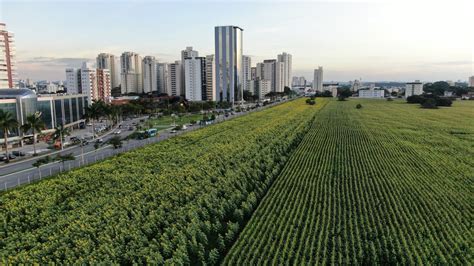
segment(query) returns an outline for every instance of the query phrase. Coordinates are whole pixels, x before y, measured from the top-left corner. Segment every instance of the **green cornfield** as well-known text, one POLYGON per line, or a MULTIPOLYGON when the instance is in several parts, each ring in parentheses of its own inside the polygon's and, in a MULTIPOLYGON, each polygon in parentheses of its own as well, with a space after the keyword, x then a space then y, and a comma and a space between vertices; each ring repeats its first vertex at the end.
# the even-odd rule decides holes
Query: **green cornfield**
POLYGON ((474 174, 474 102, 456 101, 452 107, 435 110, 422 109, 399 100, 391 102, 376 100, 360 100, 353 99, 344 102, 332 101, 318 113, 308 133, 292 155, 231 249, 223 262, 229 265, 247 265, 384 264, 430 264, 473 265, 473 234, 474 174), (364 108, 355 109, 359 102, 364 108))

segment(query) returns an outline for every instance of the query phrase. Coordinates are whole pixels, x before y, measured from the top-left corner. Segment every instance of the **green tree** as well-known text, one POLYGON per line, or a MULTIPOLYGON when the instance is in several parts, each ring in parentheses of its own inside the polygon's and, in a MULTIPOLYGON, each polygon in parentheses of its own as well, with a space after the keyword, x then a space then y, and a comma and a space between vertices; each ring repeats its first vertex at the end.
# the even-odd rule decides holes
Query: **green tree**
POLYGON ((23 133, 25 133, 31 130, 33 135, 33 144, 34 152, 33 156, 37 155, 36 149, 36 145, 37 133, 41 134, 42 130, 45 128, 45 124, 43 120, 41 118, 42 113, 40 112, 34 112, 36 113, 27 116, 26 119, 26 123, 25 123, 21 126, 23 133))
POLYGON ((113 144, 114 149, 118 149, 118 148, 122 147, 122 140, 119 136, 115 136, 113 137, 109 140, 109 142, 112 146, 113 144))
POLYGON ((59 140, 61 145, 61 151, 64 147, 63 144, 64 146, 65 137, 70 135, 70 129, 65 127, 63 125, 59 125, 55 127, 55 131, 53 134, 53 139, 55 140, 59 140))
POLYGON ((69 154, 59 155, 59 153, 56 157, 56 160, 58 160, 62 163, 63 167, 64 170, 65 168, 65 162, 68 161, 75 160, 75 158, 73 154, 71 153, 67 153, 69 154))
POLYGON ((95 139, 95 121, 99 120, 101 116, 103 116, 106 112, 106 106, 104 102, 102 101, 93 101, 93 103, 85 108, 85 118, 90 121, 91 121, 93 130, 93 135, 95 139))
POLYGON ((4 142, 6 154, 6 162, 8 163, 10 159, 9 157, 8 148, 8 138, 9 130, 18 128, 18 121, 14 118, 12 113, 10 112, 5 112, 4 110, 0 109, 0 128, 3 132, 4 138, 4 142))

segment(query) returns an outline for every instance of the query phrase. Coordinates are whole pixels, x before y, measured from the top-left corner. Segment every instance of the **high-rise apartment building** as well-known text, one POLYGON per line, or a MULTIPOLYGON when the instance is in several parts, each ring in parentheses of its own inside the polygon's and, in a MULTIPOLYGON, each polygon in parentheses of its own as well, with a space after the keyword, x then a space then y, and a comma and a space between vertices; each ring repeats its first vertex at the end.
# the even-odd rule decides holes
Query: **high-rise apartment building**
POLYGON ((319 66, 317 70, 316 68, 314 71, 313 88, 316 91, 322 92, 323 90, 323 67, 321 66, 319 66))
POLYGON ((255 67, 251 67, 251 76, 250 80, 256 80, 257 78, 257 68, 255 67))
POLYGON ((14 39, 14 34, 6 30, 6 24, 0 22, 0 89, 9 88, 15 88, 17 83, 16 62, 16 51, 14 39))
POLYGON ((142 61, 141 57, 137 54, 133 52, 124 52, 121 56, 120 60, 121 66, 121 94, 136 93, 140 94, 143 93, 142 66, 142 61))
POLYGON ((185 95, 185 72, 184 74, 185 68, 185 64, 184 66, 185 58, 187 58, 198 57, 199 55, 198 51, 195 50, 194 51, 192 46, 189 46, 185 48, 187 49, 181 51, 181 69, 182 67, 181 74, 181 83, 180 83, 182 86, 180 90, 180 95, 185 95))
POLYGON ((264 79, 264 74, 265 64, 263 63, 257 63, 256 66, 256 79, 264 79))
POLYGON ((107 53, 101 53, 97 56, 96 60, 97 64, 97 69, 108 69, 110 74, 112 86, 112 88, 115 88, 120 86, 120 79, 118 74, 118 70, 116 66, 117 65, 116 61, 117 61, 115 56, 111 54, 107 53))
POLYGON ((158 91, 158 82, 157 77, 158 73, 157 68, 157 63, 155 57, 151 56, 145 56, 143 59, 142 63, 143 85, 143 92, 146 93, 150 93, 158 91))
POLYGON ((179 60, 174 63, 169 64, 169 68, 170 84, 170 96, 181 96, 181 82, 182 80, 181 75, 182 71, 181 60, 180 62, 179 60))
POLYGON ((215 66, 214 55, 207 55, 206 58, 206 96, 205 100, 208 101, 214 101, 216 100, 215 95, 215 75, 214 77, 215 71, 215 66))
POLYGON ((97 89, 93 94, 93 100, 101 100, 105 102, 110 102, 111 98, 111 93, 112 85, 111 76, 112 76, 109 70, 110 69, 97 69, 96 72, 96 79, 97 83, 96 87, 97 89))
POLYGON ((405 97, 407 97, 415 95, 419 95, 423 94, 423 83, 418 80, 414 81, 416 82, 412 82, 406 83, 405 92, 405 97))
POLYGON ((469 87, 474 87, 474 76, 470 76, 472 77, 469 77, 469 87))
POLYGON ((171 64, 165 63, 158 63, 157 66, 157 85, 158 83, 157 89, 159 93, 166 93, 167 95, 171 95, 171 80, 169 70, 169 65, 171 64))
POLYGON ((82 91, 81 93, 87 96, 89 104, 92 100, 98 99, 97 98, 97 72, 95 68, 92 68, 90 64, 86 62, 85 61, 82 65, 81 70, 81 85, 82 91))
POLYGON ((67 68, 66 71, 66 90, 68 94, 77 94, 82 93, 82 92, 81 69, 73 68, 67 68))
MULTIPOLYGON (((277 60, 273 59, 267 59, 269 60, 264 60, 263 65, 263 80, 269 80, 271 81, 272 91, 275 92, 283 92, 284 90, 284 63, 282 62, 278 62, 277 60)), ((258 66, 257 68, 257 73, 258 71, 258 66)))
POLYGON ((291 87, 292 67, 292 55, 285 52, 282 53, 277 56, 277 61, 283 63, 284 70, 282 71, 284 72, 283 77, 283 86, 291 87))
POLYGON ((185 73, 185 98, 190 101, 199 101, 206 100, 207 92, 206 85, 207 87, 206 76, 206 57, 189 57, 185 59, 184 63, 185 73))
POLYGON ((274 89, 275 92, 284 92, 285 82, 284 84, 285 76, 285 64, 282 62, 276 62, 275 65, 275 71, 274 80, 275 84, 274 89))
POLYGON ((251 57, 249 56, 243 55, 242 58, 242 71, 243 83, 242 81, 243 90, 250 90, 246 87, 247 83, 246 80, 251 80, 251 57))
POLYGON ((303 77, 293 77, 292 80, 292 86, 296 86, 294 87, 301 86, 306 86, 306 79, 303 77))
POLYGON ((243 46, 242 35, 243 29, 236 26, 217 26, 215 29, 215 55, 216 101, 226 101, 233 104, 236 101, 241 101, 243 96, 242 77, 242 60, 243 46))

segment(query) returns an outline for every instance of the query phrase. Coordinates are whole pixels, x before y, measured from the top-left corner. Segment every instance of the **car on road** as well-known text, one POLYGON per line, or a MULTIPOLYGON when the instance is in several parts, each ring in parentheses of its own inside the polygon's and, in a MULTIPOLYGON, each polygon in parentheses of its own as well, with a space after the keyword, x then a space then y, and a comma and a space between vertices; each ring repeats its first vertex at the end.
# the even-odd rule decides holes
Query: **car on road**
POLYGON ((25 152, 21 151, 12 151, 12 153, 13 155, 18 157, 19 156, 25 156, 26 155, 25 152))
POLYGON ((121 130, 118 130, 113 133, 117 135, 120 134, 121 134, 121 130))
MULTIPOLYGON (((7 156, 5 154, 1 154, 0 157, 0 161, 5 161, 7 160, 7 156)), ((10 160, 12 159, 16 159, 16 156, 10 153, 9 152, 9 156, 8 156, 10 160)))
POLYGON ((173 130, 172 129, 170 133, 176 133, 178 131, 174 129, 173 130))
POLYGON ((96 143, 103 143, 104 142, 102 138, 98 138, 96 141, 96 143))
POLYGON ((129 131, 133 131, 133 127, 131 125, 128 129, 129 131))

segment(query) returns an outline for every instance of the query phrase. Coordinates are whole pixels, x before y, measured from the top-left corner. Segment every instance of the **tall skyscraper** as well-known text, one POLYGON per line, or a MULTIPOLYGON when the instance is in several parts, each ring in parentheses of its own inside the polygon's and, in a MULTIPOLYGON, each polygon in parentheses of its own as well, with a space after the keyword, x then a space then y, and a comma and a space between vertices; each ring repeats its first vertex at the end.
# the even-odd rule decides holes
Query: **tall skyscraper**
POLYGON ((474 87, 474 76, 470 76, 472 77, 469 77, 469 87, 474 87))
POLYGON ((0 89, 11 88, 16 87, 17 80, 16 65, 16 51, 14 39, 14 34, 6 30, 6 24, 0 22, 0 89))
POLYGON ((66 89, 68 94, 75 94, 82 93, 82 86, 81 73, 81 69, 73 68, 67 68, 66 71, 66 89))
POLYGON ((124 52, 121 56, 120 60, 121 64, 121 94, 136 93, 140 94, 143 93, 142 66, 142 61, 141 57, 137 54, 133 52, 124 52))
POLYGON ((215 65, 216 75, 215 73, 216 81, 216 101, 226 101, 233 104, 236 101, 241 101, 243 96, 242 77, 242 60, 243 46, 242 35, 243 29, 236 26, 217 26, 215 29, 215 65))
POLYGON ((278 62, 282 62, 284 65, 283 85, 284 86, 291 87, 292 67, 292 55, 285 52, 282 52, 284 53, 278 55, 278 62))
POLYGON ((256 66, 256 79, 264 79, 264 74, 265 70, 264 72, 265 64, 263 63, 257 63, 256 66))
POLYGON ((142 62, 143 84, 144 93, 149 93, 158 91, 157 68, 157 63, 155 57, 151 56, 145 56, 142 62))
POLYGON ((170 84, 170 96, 181 96, 181 82, 182 80, 181 75, 182 71, 181 60, 180 62, 179 60, 174 63, 169 64, 169 68, 170 84))
POLYGON ((321 66, 319 66, 317 70, 316 68, 314 71, 313 88, 315 90, 321 92, 323 91, 323 67, 321 66))
POLYGON ((108 69, 110 74, 112 86, 112 88, 115 88, 120 86, 120 79, 118 74, 118 70, 116 66, 116 58, 114 55, 106 53, 100 53, 97 57, 96 59, 97 63, 97 69, 108 69))
POLYGON ((186 49, 181 51, 181 69, 182 67, 181 74, 181 82, 180 84, 182 85, 180 93, 180 95, 184 95, 185 93, 185 72, 184 74, 185 68, 184 70, 185 66, 184 64, 185 62, 185 58, 187 58, 198 57, 199 55, 198 51, 195 50, 194 51, 192 46, 190 46, 186 47, 186 49))
POLYGON ((246 85, 247 85, 247 80, 251 80, 251 57, 249 56, 243 55, 242 58, 242 69, 243 73, 242 74, 243 80, 242 84, 243 86, 243 90, 249 90, 246 85))
POLYGON ((166 93, 167 95, 171 95, 171 82, 169 70, 169 64, 167 63, 158 63, 157 66, 157 72, 158 72, 157 76, 157 80, 158 86, 157 88, 159 93, 166 93))
POLYGON ((200 101, 205 100, 207 90, 206 87, 206 57, 187 57, 184 62, 185 72, 185 98, 190 101, 200 101))
POLYGON ((215 101, 215 74, 215 66, 214 55, 207 55, 206 58, 206 96, 205 100, 208 101, 215 101))

